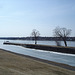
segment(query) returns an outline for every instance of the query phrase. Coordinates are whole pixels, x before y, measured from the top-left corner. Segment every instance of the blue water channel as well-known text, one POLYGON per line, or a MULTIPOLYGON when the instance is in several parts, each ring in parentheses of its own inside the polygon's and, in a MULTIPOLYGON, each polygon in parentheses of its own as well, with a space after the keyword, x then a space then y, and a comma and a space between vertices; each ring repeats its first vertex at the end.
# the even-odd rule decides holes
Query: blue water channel
MULTIPOLYGON (((3 45, 3 42, 6 40, 0 40, 0 48, 5 49, 5 50, 17 53, 26 55, 39 58, 51 61, 53 61, 66 64, 73 66, 75 66, 75 54, 68 54, 55 52, 50 51, 46 51, 33 49, 25 48, 20 46, 8 45, 3 45)), ((10 41, 12 42, 23 43, 21 42, 26 43, 29 41, 25 42, 21 41, 17 40, 19 41, 10 41)), ((31 41, 31 43, 32 43, 32 42, 31 41)))

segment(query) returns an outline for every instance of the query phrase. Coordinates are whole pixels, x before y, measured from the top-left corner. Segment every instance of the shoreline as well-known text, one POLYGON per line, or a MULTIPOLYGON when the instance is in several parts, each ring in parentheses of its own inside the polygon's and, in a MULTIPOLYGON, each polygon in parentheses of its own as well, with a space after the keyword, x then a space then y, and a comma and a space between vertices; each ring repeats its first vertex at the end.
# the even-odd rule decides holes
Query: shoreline
POLYGON ((13 52, 2 49, 0 49, 0 51, 4 51, 10 53, 24 57, 32 59, 38 61, 51 65, 55 66, 69 70, 74 71, 75 71, 75 66, 71 66, 66 64, 55 62, 42 59, 30 56, 26 55, 13 52))
POLYGON ((38 49, 47 51, 51 51, 63 53, 74 54, 75 54, 75 47, 70 47, 58 46, 45 45, 35 44, 25 44, 15 43, 7 42, 2 43, 8 45, 12 45, 21 46, 27 48, 36 49, 37 50, 38 49))

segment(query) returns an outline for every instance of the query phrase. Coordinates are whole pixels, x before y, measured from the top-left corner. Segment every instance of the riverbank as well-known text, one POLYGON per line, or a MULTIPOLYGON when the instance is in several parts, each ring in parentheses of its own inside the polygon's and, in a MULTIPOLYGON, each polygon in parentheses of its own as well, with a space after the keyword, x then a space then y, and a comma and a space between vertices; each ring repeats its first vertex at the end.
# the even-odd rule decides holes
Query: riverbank
POLYGON ((35 44, 37 45, 33 44, 25 44, 15 43, 7 42, 2 43, 4 44, 11 45, 15 45, 22 46, 28 48, 37 49, 49 51, 59 52, 64 53, 75 54, 75 47, 70 47, 58 46, 53 46, 47 45, 43 45, 35 44))
MULTIPOLYGON (((32 57, 32 58, 28 56, 23 55, 15 53, 0 49, 0 75, 74 75, 75 73, 75 71, 74 71, 67 69, 52 65, 53 64, 47 64, 49 63, 47 60, 46 64, 42 59, 41 62, 39 58, 39 60, 35 58, 32 57)), ((59 64, 65 66, 65 67, 67 66, 63 64, 59 64)), ((50 62, 53 63, 55 62, 50 62)), ((71 67, 70 65, 69 67, 71 67)))

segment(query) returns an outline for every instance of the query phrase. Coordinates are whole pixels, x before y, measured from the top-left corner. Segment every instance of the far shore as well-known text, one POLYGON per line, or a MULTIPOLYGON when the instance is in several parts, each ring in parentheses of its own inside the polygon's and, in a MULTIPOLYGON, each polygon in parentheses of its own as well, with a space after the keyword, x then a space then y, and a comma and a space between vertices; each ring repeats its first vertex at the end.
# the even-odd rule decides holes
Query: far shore
POLYGON ((59 75, 75 75, 75 67, 64 64, 54 62, 50 61, 48 61, 40 59, 33 57, 32 57, 25 55, 19 54, 12 52, 6 50, 0 49, 0 75, 26 75, 24 74, 29 75, 56 75, 54 74, 59 75))

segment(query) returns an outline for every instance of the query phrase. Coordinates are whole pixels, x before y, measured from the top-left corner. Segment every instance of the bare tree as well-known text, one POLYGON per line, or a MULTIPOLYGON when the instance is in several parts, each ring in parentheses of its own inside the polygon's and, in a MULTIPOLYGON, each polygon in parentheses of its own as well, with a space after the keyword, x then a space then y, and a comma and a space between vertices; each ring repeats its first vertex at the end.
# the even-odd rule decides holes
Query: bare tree
POLYGON ((66 43, 67 38, 71 33, 71 29, 62 28, 58 27, 57 26, 54 30, 54 36, 57 37, 61 37, 64 42, 65 46, 67 46, 67 41, 66 43))
POLYGON ((40 34, 39 31, 38 31, 35 29, 34 28, 31 34, 34 38, 35 42, 36 45, 37 43, 37 36, 38 38, 40 34))

